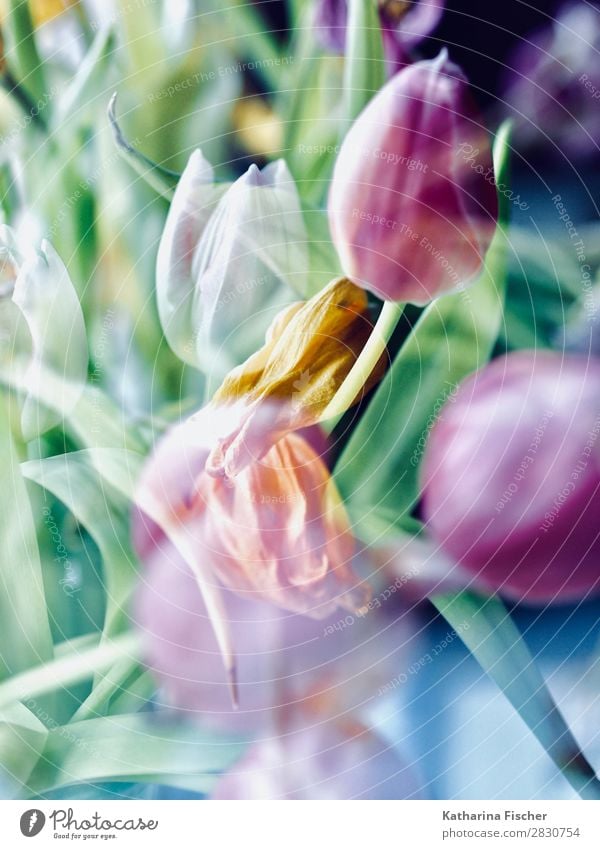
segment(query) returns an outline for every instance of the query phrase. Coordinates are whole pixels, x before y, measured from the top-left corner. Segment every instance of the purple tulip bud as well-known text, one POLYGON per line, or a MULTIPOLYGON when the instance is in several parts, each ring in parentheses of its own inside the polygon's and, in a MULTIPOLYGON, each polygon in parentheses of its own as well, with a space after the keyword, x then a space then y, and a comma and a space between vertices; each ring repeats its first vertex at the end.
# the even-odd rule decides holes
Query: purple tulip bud
POLYGON ((600 514, 600 361, 548 352, 522 351, 498 359, 463 382, 444 409, 429 438, 423 465, 424 515, 431 533, 441 547, 470 572, 477 587, 500 592, 513 599, 540 602, 579 600, 600 590, 600 538, 598 518, 600 514))
POLYGON ((445 50, 434 60, 419 62, 400 71, 381 89, 351 127, 343 143, 335 167, 329 198, 329 218, 332 235, 345 274, 356 284, 371 290, 384 299, 424 304, 441 294, 461 288, 479 272, 494 233, 497 215, 497 201, 489 138, 470 99, 467 82, 459 68, 449 61, 445 50))
POLYGON ((554 20, 519 43, 509 60, 505 91, 503 100, 509 107, 510 114, 514 119, 516 136, 523 143, 549 143, 556 146, 561 153, 577 157, 598 154, 600 130, 600 11, 594 5, 580 2, 568 2, 560 8, 554 20))
MULTIPOLYGON (((411 2, 404 0, 379 0, 380 18, 385 54, 392 67, 395 68, 409 61, 409 51, 430 34, 440 21, 444 10, 445 0, 431 0, 411 2)), ((325 48, 335 53, 343 53, 345 48, 348 7, 348 0, 319 0, 316 7, 315 24, 317 36, 325 48)))

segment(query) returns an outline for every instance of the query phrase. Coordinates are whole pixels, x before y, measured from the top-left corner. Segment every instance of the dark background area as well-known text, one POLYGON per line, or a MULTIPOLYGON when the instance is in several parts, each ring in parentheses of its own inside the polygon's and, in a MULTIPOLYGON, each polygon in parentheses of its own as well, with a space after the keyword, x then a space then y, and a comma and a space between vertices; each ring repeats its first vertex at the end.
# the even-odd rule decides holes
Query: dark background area
MULTIPOLYGON (((563 3, 558 0, 539 0, 535 2, 525 2, 519 0, 448 0, 442 21, 430 38, 421 45, 420 51, 428 55, 435 55, 441 43, 449 46, 451 58, 461 66, 470 80, 480 91, 482 99, 486 98, 485 92, 492 93, 497 92, 505 67, 507 59, 516 43, 536 29, 542 27, 552 19, 556 11, 563 3)), ((287 30, 288 25, 285 0, 259 0, 256 4, 275 29, 287 30)))

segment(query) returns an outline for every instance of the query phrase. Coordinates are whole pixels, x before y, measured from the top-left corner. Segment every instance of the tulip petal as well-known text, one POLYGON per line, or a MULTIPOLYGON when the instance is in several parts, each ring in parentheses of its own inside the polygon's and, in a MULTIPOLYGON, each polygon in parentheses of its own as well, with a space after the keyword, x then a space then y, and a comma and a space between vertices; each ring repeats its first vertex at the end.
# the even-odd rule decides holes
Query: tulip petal
POLYGON ((277 312, 296 298, 296 292, 306 290, 307 238, 297 190, 285 162, 280 160, 269 165, 261 172, 254 165, 231 186, 208 223, 197 244, 192 269, 195 284, 191 318, 196 334, 195 352, 199 363, 221 379, 226 370, 241 362, 261 345, 266 331, 277 312))
POLYGON ((224 608, 221 589, 208 567, 204 550, 192 528, 185 522, 187 498, 197 476, 202 470, 207 453, 206 445, 213 437, 215 423, 206 414, 201 422, 189 420, 175 428, 159 443, 139 482, 135 498, 138 513, 134 516, 133 531, 135 549, 143 559, 147 558, 162 534, 169 540, 192 572, 203 598, 228 675, 234 705, 237 701, 235 659, 231 636, 224 608))
POLYGON ((194 366, 198 365, 196 353, 196 335, 192 320, 192 306, 195 285, 192 270, 192 262, 197 243, 214 211, 217 202, 227 189, 229 185, 214 183, 214 170, 199 149, 192 154, 177 186, 166 222, 158 252, 156 278, 157 299, 160 321, 168 343, 174 352, 184 361, 194 366))
POLYGON ((355 721, 338 719, 294 728, 280 737, 267 738, 253 745, 236 765, 223 775, 213 791, 212 799, 331 799, 338 800, 361 799, 389 799, 420 798, 417 777, 400 758, 393 747, 387 744, 372 730, 355 721))

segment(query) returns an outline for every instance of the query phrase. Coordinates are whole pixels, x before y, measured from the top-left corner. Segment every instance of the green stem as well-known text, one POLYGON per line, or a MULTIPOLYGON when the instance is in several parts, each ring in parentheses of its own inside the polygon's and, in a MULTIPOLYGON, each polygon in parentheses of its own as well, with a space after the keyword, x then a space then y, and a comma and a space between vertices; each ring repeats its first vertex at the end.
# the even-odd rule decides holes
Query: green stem
POLYGON ((84 651, 67 655, 28 670, 13 677, 0 685, 0 709, 16 701, 37 697, 60 688, 68 687, 93 677, 96 672, 101 672, 111 668, 116 661, 139 656, 139 638, 137 634, 127 633, 111 641, 84 651))
POLYGON ((33 24, 28 0, 11 0, 9 23, 12 39, 11 49, 8 54, 16 66, 19 84, 27 90, 34 103, 42 100, 47 92, 45 78, 44 67, 37 49, 33 24))
MULTIPOLYGON (((377 5, 370 0, 349 0, 348 8, 344 73, 344 113, 348 123, 353 122, 374 95, 385 83, 385 66, 383 42, 377 5)), ((344 125, 342 139, 348 129, 344 125)))
POLYGON ((385 301, 375 326, 365 346, 347 376, 324 412, 322 417, 325 429, 331 432, 344 414, 352 405, 358 396, 385 350, 388 342, 404 310, 404 304, 390 301, 385 301))

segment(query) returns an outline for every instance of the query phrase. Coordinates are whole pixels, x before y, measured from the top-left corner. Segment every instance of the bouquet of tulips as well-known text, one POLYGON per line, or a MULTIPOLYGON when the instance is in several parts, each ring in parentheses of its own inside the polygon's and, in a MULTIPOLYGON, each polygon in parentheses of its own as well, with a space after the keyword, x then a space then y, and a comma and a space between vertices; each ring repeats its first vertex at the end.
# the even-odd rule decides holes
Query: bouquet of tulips
MULTIPOLYGON (((186 793, 212 798, 427 799, 432 781, 398 728, 420 669, 452 677, 449 656, 461 640, 577 794, 598 800, 600 788, 585 741, 570 729, 518 625, 523 607, 543 617, 568 604, 573 611, 600 594, 600 368, 594 281, 599 259, 559 190, 546 195, 565 236, 544 253, 540 231, 522 224, 529 202, 511 183, 511 154, 523 144, 532 162, 544 153, 519 120, 486 108, 449 49, 431 37, 443 21, 444 3, 325 0, 286 3, 287 29, 269 22, 263 5, 235 0, 227 12, 211 0, 172 3, 9 0, 2 4, 0 372, 0 525, 0 793, 3 798, 143 798, 186 793), (435 642, 437 616, 448 621, 445 639, 435 642)), ((529 124, 549 120, 544 102, 529 124)))

